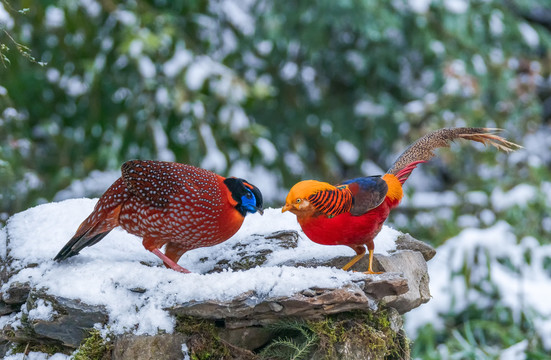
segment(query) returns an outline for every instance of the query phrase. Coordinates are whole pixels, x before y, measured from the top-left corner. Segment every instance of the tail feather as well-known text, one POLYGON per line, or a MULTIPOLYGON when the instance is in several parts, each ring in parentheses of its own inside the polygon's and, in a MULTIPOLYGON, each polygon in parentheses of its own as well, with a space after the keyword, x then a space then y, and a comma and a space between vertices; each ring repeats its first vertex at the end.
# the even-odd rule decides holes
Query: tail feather
POLYGON ((434 131, 422 137, 407 148, 399 157, 388 171, 389 174, 394 174, 403 185, 415 167, 420 163, 426 162, 435 156, 434 150, 443 147, 449 147, 451 142, 458 138, 470 140, 482 143, 485 145, 491 145, 502 151, 509 152, 523 147, 493 133, 502 129, 486 128, 448 128, 434 131))
POLYGON ((54 261, 60 261, 76 255, 84 248, 95 244, 105 237, 110 231, 110 230, 90 236, 86 233, 80 236, 75 235, 60 251, 54 258, 54 261))
POLYGON ((125 189, 120 177, 102 196, 97 203, 93 211, 82 223, 77 230, 75 234, 59 252, 54 259, 57 262, 78 254, 83 248, 94 245, 106 236, 111 230, 119 225, 119 215, 126 196, 119 195, 124 193, 125 189))

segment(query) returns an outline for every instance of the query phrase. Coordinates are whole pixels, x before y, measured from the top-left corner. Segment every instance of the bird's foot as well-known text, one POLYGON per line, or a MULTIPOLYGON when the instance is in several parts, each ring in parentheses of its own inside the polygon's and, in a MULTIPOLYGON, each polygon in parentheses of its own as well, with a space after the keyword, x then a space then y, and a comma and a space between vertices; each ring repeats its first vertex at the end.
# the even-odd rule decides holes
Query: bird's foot
POLYGON ((178 272, 185 273, 190 273, 192 272, 176 264, 173 264, 176 266, 172 266, 168 265, 168 267, 178 272))
POLYGON ((149 250, 156 255, 162 260, 167 267, 172 269, 178 272, 185 273, 191 273, 190 271, 182 267, 162 253, 157 249, 152 249, 154 250, 149 250))
POLYGON ((377 272, 370 270, 366 271, 362 273, 368 275, 377 274, 382 274, 385 272, 377 272))

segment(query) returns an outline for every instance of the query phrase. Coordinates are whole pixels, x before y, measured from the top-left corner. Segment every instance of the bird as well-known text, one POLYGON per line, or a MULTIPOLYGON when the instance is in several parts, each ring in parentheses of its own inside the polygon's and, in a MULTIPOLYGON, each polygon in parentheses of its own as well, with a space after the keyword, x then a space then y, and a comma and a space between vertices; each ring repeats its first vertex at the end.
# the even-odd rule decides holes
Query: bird
POLYGON ((182 273, 191 272, 176 263, 185 252, 193 249, 215 245, 227 240, 239 230, 247 214, 259 212, 262 216, 263 197, 259 189, 243 179, 234 177, 226 178, 207 170, 181 163, 149 160, 131 160, 122 164, 121 169, 122 176, 115 181, 99 199, 92 212, 80 225, 73 236, 54 258, 55 261, 60 261, 78 254, 83 248, 94 245, 106 236, 112 229, 119 226, 129 233, 142 237, 144 248, 159 257, 167 267, 182 273), (164 254, 159 250, 166 245, 164 254))
POLYGON ((385 175, 353 178, 336 185, 316 180, 305 180, 297 183, 290 189, 281 212, 289 211, 294 214, 305 235, 314 242, 325 245, 347 245, 357 253, 342 269, 347 271, 366 254, 366 246, 369 253, 368 269, 364 274, 379 274, 373 268, 374 239, 381 229, 391 210, 397 207, 403 197, 403 185, 417 165, 428 161, 435 156, 434 150, 443 147, 449 147, 451 142, 457 139, 470 140, 493 146, 502 151, 509 152, 522 147, 495 134, 502 129, 463 127, 459 128, 445 128, 428 133, 409 146, 397 159, 385 175))

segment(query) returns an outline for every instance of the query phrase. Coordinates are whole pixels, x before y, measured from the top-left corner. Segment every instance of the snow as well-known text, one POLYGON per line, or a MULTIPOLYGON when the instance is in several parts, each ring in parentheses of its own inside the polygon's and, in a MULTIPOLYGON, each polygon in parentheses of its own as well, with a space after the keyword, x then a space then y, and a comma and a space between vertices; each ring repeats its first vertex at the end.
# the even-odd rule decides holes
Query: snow
POLYGON ((207 78, 211 75, 212 71, 212 66, 213 62, 210 58, 206 57, 198 57, 190 64, 187 70, 186 75, 186 84, 189 89, 193 91, 199 90, 203 85, 207 78))
POLYGON ((355 115, 359 117, 380 116, 386 114, 387 110, 385 106, 373 102, 369 100, 361 100, 356 103, 354 107, 354 111, 355 115))
POLYGON ((409 0, 409 5, 412 10, 417 13, 425 13, 428 11, 429 7, 432 2, 432 0, 409 0))
POLYGON ((284 156, 284 161, 286 166, 292 174, 299 175, 304 174, 305 168, 304 164, 298 154, 290 152, 286 152, 284 156))
POLYGON ((250 127, 249 119, 246 114, 244 110, 240 107, 232 104, 228 104, 221 107, 220 111, 218 116, 222 124, 229 124, 230 131, 234 134, 241 132, 242 130, 250 127))
POLYGON ((296 76, 298 72, 298 66, 296 63, 292 62, 286 62, 284 66, 282 67, 280 71, 280 75, 283 79, 288 81, 296 77, 296 76))
POLYGON ((425 107, 424 103, 420 100, 414 100, 404 105, 404 111, 409 114, 413 114, 418 115, 424 112, 425 111, 425 107))
POLYGON ((0 28, 4 28, 8 30, 12 29, 14 25, 14 21, 6 10, 2 2, 0 2, 0 28))
POLYGON ((469 2, 466 0, 445 0, 444 3, 445 7, 451 12, 457 14, 462 14, 466 12, 469 6, 469 2))
POLYGON ((500 35, 503 33, 505 25, 504 26, 503 19, 503 14, 502 12, 498 10, 494 10, 492 13, 490 20, 490 29, 493 35, 500 35))
POLYGON ((518 25, 519 29, 520 32, 523 38, 527 45, 531 46, 529 47, 534 47, 538 46, 540 41, 539 36, 535 29, 530 25, 527 23, 522 23, 518 25))
POLYGON ((53 309, 53 305, 44 301, 43 299, 38 299, 35 305, 28 313, 28 320, 44 320, 48 321, 53 319, 53 316, 58 313, 53 309))
POLYGON ((537 190, 533 186, 526 184, 520 184, 515 186, 515 187, 508 191, 504 191, 499 187, 497 187, 492 191, 491 198, 492 207, 497 211, 502 211, 510 208, 514 206, 526 207, 527 203, 532 201, 536 198, 537 194, 537 190))
POLYGON ((516 344, 513 345, 503 351, 500 355, 499 360, 526 360, 526 352, 528 349, 529 342, 528 339, 525 339, 516 344))
POLYGON ((73 180, 68 187, 58 192, 54 197, 54 201, 59 201, 74 198, 100 196, 115 180, 121 176, 120 170, 114 171, 103 171, 93 170, 85 179, 79 180, 73 180))
POLYGON ((360 152, 357 147, 350 142, 345 140, 340 140, 336 143, 336 147, 335 149, 338 156, 342 159, 345 164, 352 165, 354 164, 359 160, 360 152))
MULTIPOLYGON (((313 243, 302 233, 294 215, 287 213, 281 213, 281 209, 266 209, 264 216, 257 214, 247 216, 241 230, 233 237, 220 245, 188 251, 178 262, 194 273, 185 275, 165 268, 157 257, 144 249, 139 238, 117 228, 97 244, 82 251, 79 255, 58 263, 51 260, 74 233, 83 219, 91 212, 97 200, 87 199, 71 199, 60 202, 44 204, 14 215, 0 232, 0 248, 8 246, 11 270, 19 270, 0 290, 5 290, 13 282, 28 282, 34 287, 47 289, 48 293, 59 296, 77 298, 90 305, 104 305, 110 315, 109 330, 118 334, 131 330, 138 334, 154 334, 161 330, 173 332, 174 322, 165 308, 192 300, 229 300, 250 290, 255 291, 251 301, 259 301, 268 297, 288 295, 311 287, 336 288, 362 279, 365 275, 327 267, 308 268, 281 266, 290 260, 300 261, 323 260, 338 256, 353 256, 355 251, 345 246, 326 246, 313 243), (242 260, 244 248, 248 251, 271 250, 264 265, 244 271, 226 269, 221 272, 206 274, 220 260, 237 261, 242 260), (257 234, 268 234, 281 230, 297 230, 300 236, 297 247, 288 249, 257 234), (133 287, 149 289, 144 293, 132 292, 133 287)), ((384 254, 396 248, 394 242, 399 233, 385 226, 375 241, 375 252, 384 254)), ((51 304, 42 303, 32 315, 41 318, 46 318, 52 314, 51 304)), ((0 322, 17 322, 17 317, 0 317, 0 322)))
POLYGON ((517 238, 510 225, 502 220, 487 229, 465 229, 458 235, 439 247, 436 255, 428 264, 432 298, 430 302, 406 314, 406 330, 413 339, 417 329, 424 324, 430 324, 437 329, 442 329, 444 325, 441 315, 451 313, 457 314, 466 309, 469 304, 476 304, 480 307, 491 306, 496 301, 492 290, 497 288, 499 301, 506 307, 512 310, 514 316, 519 319, 522 312, 530 313, 534 312, 540 315, 534 319, 534 326, 541 337, 545 348, 551 350, 551 303, 548 299, 551 292, 551 274, 545 270, 545 260, 551 258, 551 245, 540 245, 534 237, 517 238), (465 265, 470 269, 467 277, 463 276, 465 265), (525 255, 531 259, 529 263, 525 261, 525 255))
POLYGON ((65 22, 65 15, 63 10, 57 7, 53 6, 49 6, 46 8, 45 15, 45 23, 46 27, 51 28, 58 28, 64 26, 65 22))
POLYGON ((285 189, 280 185, 282 182, 278 176, 264 167, 259 165, 252 166, 247 160, 238 160, 233 161, 229 172, 230 176, 242 177, 250 183, 261 187, 264 203, 264 204, 273 203, 280 203, 285 197, 287 193, 285 189))
POLYGON ((179 42, 176 46, 176 49, 172 58, 165 62, 163 66, 163 71, 166 76, 170 78, 176 77, 192 60, 193 56, 191 51, 187 50, 183 42, 179 42))
POLYGON ((221 152, 216 143, 216 139, 214 137, 212 133, 212 129, 206 124, 200 124, 199 130, 207 151, 205 156, 201 163, 201 167, 215 172, 220 173, 224 171, 227 166, 227 162, 224 154, 221 152))
POLYGON ((145 78, 151 79, 152 78, 156 76, 156 70, 155 65, 152 60, 148 57, 147 56, 143 56, 139 58, 138 65, 138 69, 141 75, 145 78))
POLYGON ((274 144, 269 140, 265 138, 259 137, 256 141, 256 145, 262 154, 263 159, 266 164, 271 164, 277 159, 278 153, 278 152, 274 144))
POLYGON ((220 9, 227 17, 231 23, 245 35, 253 35, 255 28, 255 21, 253 17, 246 10, 250 9, 244 9, 245 6, 252 7, 254 2, 250 0, 246 1, 240 0, 224 0, 219 3, 220 9))
POLYGON ((155 146, 157 153, 157 159, 163 161, 169 161, 173 162, 177 159, 174 153, 169 147, 169 140, 166 132, 163 128, 160 122, 157 121, 152 124, 153 133, 155 141, 155 146))
POLYGON ((59 353, 53 355, 49 355, 45 353, 39 352, 30 352, 26 355, 22 353, 13 354, 11 355, 7 355, 3 360, 67 360, 72 359, 72 356, 59 353))

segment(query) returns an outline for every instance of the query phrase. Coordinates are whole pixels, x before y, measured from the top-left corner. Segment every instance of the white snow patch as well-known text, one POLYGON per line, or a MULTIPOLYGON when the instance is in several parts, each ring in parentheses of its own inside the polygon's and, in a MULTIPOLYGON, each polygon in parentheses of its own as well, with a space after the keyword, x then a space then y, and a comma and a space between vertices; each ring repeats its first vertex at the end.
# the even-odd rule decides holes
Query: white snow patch
POLYGON ((466 12, 468 10, 469 6, 469 2, 465 0, 445 0, 444 3, 445 7, 451 12, 457 14, 462 14, 466 12))
POLYGON ((6 11, 2 2, 0 2, 0 28, 4 27, 8 30, 12 29, 14 25, 14 22, 12 18, 7 11, 6 11))
POLYGON ((52 355, 46 354, 46 353, 30 351, 26 356, 24 353, 10 354, 3 358, 5 360, 67 360, 72 359, 72 355, 66 355, 59 353, 52 355))
POLYGON ((368 100, 361 100, 356 103, 354 107, 354 111, 355 115, 360 117, 365 116, 365 117, 370 116, 381 116, 386 114, 387 110, 385 106, 373 102, 368 100))
POLYGON ((414 114, 418 115, 423 113, 425 110, 425 104, 420 100, 414 100, 404 105, 404 111, 409 114, 414 114))
POLYGON ((227 162, 225 157, 218 147, 215 139, 212 133, 212 129, 206 124, 201 124, 199 130, 206 147, 206 154, 204 158, 201 163, 201 167, 214 171, 219 173, 224 171, 227 166, 227 162))
POLYGON ((99 196, 121 176, 120 171, 102 171, 94 170, 85 178, 81 180, 73 180, 68 187, 58 192, 54 197, 54 201, 59 201, 72 198, 91 197, 99 196))
POLYGON ((230 131, 234 134, 237 133, 250 126, 249 120, 244 110, 239 106, 229 104, 223 106, 220 110, 218 115, 221 123, 225 124, 229 124, 230 131))
POLYGON ((169 142, 167 134, 162 125, 158 120, 152 124, 154 138, 155 140, 155 145, 157 153, 157 159, 164 161, 171 161, 171 162, 175 161, 175 155, 172 150, 169 149, 168 144, 169 142))
MULTIPOLYGON (((50 294, 72 298, 77 298, 90 305, 104 305, 109 314, 109 329, 118 334, 129 331, 139 334, 154 334, 161 330, 173 332, 174 322, 165 308, 188 301, 217 300, 228 300, 253 289, 252 301, 270 297, 288 295, 312 287, 335 288, 363 279, 365 275, 328 267, 298 268, 279 265, 288 260, 328 259, 339 255, 354 256, 354 250, 344 246, 322 246, 309 241, 300 230, 295 217, 288 213, 281 213, 281 209, 267 209, 264 215, 255 214, 247 216, 239 232, 229 240, 216 246, 197 249, 184 254, 179 263, 195 273, 185 275, 165 268, 157 257, 144 249, 139 238, 117 228, 96 245, 85 249, 79 255, 58 263, 51 260, 65 243, 70 239, 81 222, 92 210, 97 200, 87 199, 74 199, 56 203, 50 203, 32 208, 11 217, 6 227, 10 242, 8 251, 13 260, 10 265, 12 270, 19 270, 0 290, 4 290, 16 281, 28 282, 34 287, 47 289, 50 294), (213 258, 240 259, 239 246, 272 249, 266 265, 245 271, 226 270, 219 273, 205 274, 196 273, 212 269, 213 258), (297 248, 286 249, 254 234, 269 234, 283 229, 299 231, 300 237, 297 248), (132 292, 132 288, 146 288, 145 294, 132 292), (37 263, 36 267, 24 268, 31 263, 37 263), (143 263, 158 264, 152 267, 143 263)), ((382 253, 395 249, 394 241, 399 232, 385 227, 375 241, 375 252, 382 253)), ((35 316, 47 317, 48 304, 43 304, 35 316)), ((0 317, 0 322, 18 322, 15 316, 0 317)))
POLYGON ((304 164, 298 154, 294 153, 288 153, 290 152, 284 154, 284 160, 285 164, 293 174, 299 175, 304 173, 304 164))
POLYGON ((191 51, 187 50, 182 42, 177 44, 176 49, 172 58, 165 62, 163 66, 163 72, 167 77, 172 78, 180 74, 183 69, 192 61, 193 57, 191 51))
POLYGON ((525 207, 528 203, 535 199, 537 195, 537 189, 531 185, 527 184, 519 184, 510 190, 505 193, 501 188, 497 187, 492 191, 491 198, 492 207, 497 211, 503 211, 515 206, 525 207))
POLYGON ((226 0, 219 3, 220 8, 223 12, 228 18, 231 23, 245 35, 253 35, 255 28, 255 24, 254 17, 247 12, 246 6, 251 7, 252 3, 251 1, 235 0, 226 0))
POLYGON ((526 351, 528 348, 529 343, 528 338, 518 343, 511 346, 503 351, 500 355, 499 360, 526 360, 526 351))
POLYGON ((155 77, 156 73, 156 70, 155 65, 152 60, 148 57, 147 56, 143 56, 139 58, 138 65, 138 69, 140 73, 144 78, 148 78, 149 79, 155 77))
POLYGON ((409 5, 412 10, 417 13, 425 13, 428 11, 429 7, 432 2, 432 0, 409 0, 409 5))
POLYGON ((385 171, 375 163, 373 161, 369 160, 364 160, 361 165, 361 169, 362 173, 366 176, 380 175, 385 173, 385 171))
POLYGON ((65 15, 63 10, 57 7, 53 6, 49 6, 46 8, 45 15, 45 26, 49 28, 58 28, 64 26, 65 22, 65 15))
POLYGON ((256 145, 262 154, 265 163, 267 164, 271 164, 277 159, 278 153, 278 152, 274 144, 269 140, 265 138, 258 138, 256 142, 256 145))
POLYGON ((296 77, 298 72, 298 66, 296 63, 292 62, 286 62, 282 68, 281 67, 280 74, 281 78, 288 81, 296 77))
POLYGON ((360 152, 357 147, 350 142, 345 140, 341 140, 336 143, 335 149, 338 155, 343 161, 345 164, 352 165, 354 164, 359 160, 360 152))
POLYGON ((257 165, 253 166, 246 160, 237 160, 232 163, 229 173, 233 176, 243 178, 252 184, 261 188, 264 201, 264 203, 279 203, 286 196, 286 189, 282 187, 279 175, 269 170, 262 166, 257 165))
POLYGON ((33 308, 28 312, 28 320, 45 320, 47 321, 52 320, 54 315, 58 314, 53 308, 52 304, 43 300, 44 299, 38 299, 35 304, 33 308))
POLYGON ((112 12, 112 14, 120 23, 124 25, 129 26, 133 25, 137 23, 137 19, 135 14, 132 11, 117 9, 116 10, 112 12))
POLYGON ((498 10, 494 10, 490 18, 490 31, 491 31, 493 35, 501 35, 503 32, 504 28, 503 17, 503 13, 498 10))
POLYGON ((456 193, 452 191, 438 192, 432 192, 416 191, 412 196, 404 199, 404 203, 415 208, 420 208, 424 209, 429 208, 438 208, 455 206, 459 203, 459 199, 456 193))
POLYGON ((523 38, 527 45, 531 46, 529 47, 534 47, 538 46, 540 41, 539 36, 537 32, 532 26, 527 23, 522 23, 518 25, 519 29, 520 32, 523 38))

